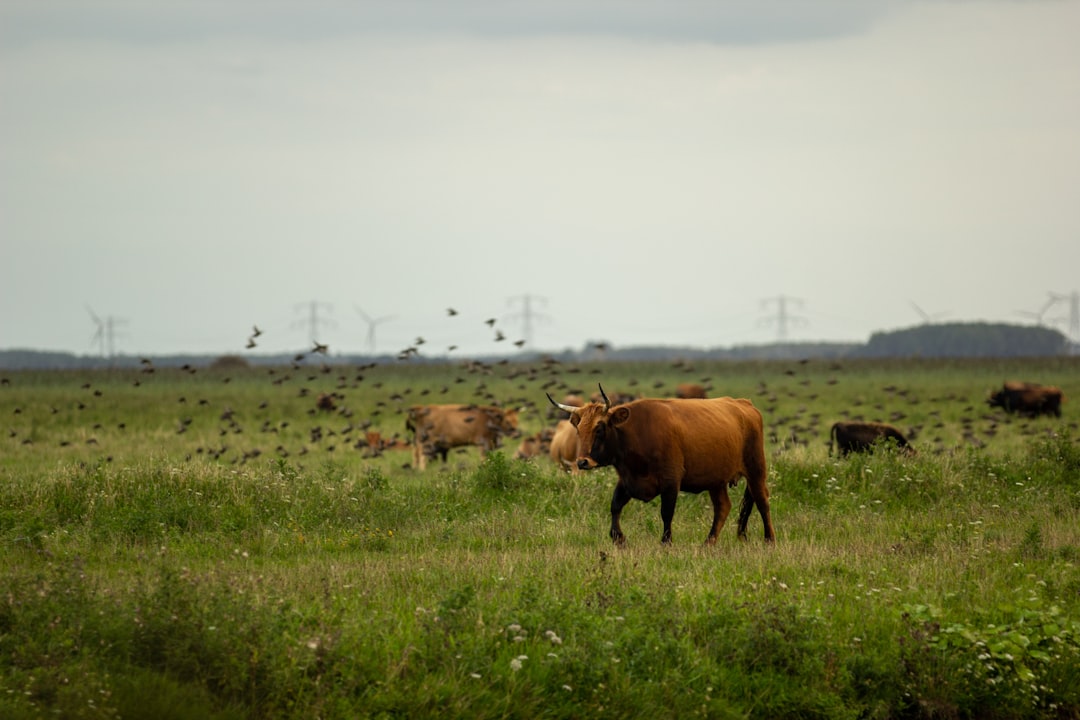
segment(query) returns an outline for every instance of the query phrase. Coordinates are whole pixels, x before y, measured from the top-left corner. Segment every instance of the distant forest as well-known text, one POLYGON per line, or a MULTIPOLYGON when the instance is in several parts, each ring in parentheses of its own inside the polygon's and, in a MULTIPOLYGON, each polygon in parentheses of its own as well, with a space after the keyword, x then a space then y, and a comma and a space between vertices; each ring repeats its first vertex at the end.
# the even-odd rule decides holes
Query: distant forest
MULTIPOLYGON (((515 355, 468 358, 483 361, 504 359, 529 361, 548 356, 562 362, 639 361, 682 359, 778 360, 812 358, 974 358, 1047 357, 1080 353, 1060 331, 1038 326, 984 323, 949 323, 924 325, 894 331, 874 333, 866 343, 800 342, 709 348, 678 346, 644 346, 617 348, 599 340, 587 342, 582 349, 551 352, 523 351, 515 355)), ((0 369, 35 369, 132 368, 141 366, 143 358, 129 355, 107 357, 59 352, 12 349, 0 351, 0 369)), ((158 367, 196 367, 250 365, 287 365, 298 360, 295 354, 245 355, 173 355, 148 357, 158 367)), ((331 354, 317 357, 322 364, 359 364, 403 361, 394 355, 351 355, 331 354)), ((457 363, 465 358, 411 354, 407 362, 457 363)), ((306 349, 298 352, 311 359, 306 349)))

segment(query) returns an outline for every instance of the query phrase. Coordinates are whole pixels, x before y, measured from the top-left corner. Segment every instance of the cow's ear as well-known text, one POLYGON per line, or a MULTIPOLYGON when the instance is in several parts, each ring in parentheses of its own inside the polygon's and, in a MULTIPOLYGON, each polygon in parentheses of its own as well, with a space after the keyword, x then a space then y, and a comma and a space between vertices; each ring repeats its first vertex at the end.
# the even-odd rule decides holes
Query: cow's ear
POLYGON ((569 420, 572 426, 577 428, 580 422, 580 414, 576 412, 570 415, 569 420))
POLYGON ((612 410, 610 414, 612 425, 617 426, 625 422, 630 417, 630 409, 624 406, 619 406, 612 410))

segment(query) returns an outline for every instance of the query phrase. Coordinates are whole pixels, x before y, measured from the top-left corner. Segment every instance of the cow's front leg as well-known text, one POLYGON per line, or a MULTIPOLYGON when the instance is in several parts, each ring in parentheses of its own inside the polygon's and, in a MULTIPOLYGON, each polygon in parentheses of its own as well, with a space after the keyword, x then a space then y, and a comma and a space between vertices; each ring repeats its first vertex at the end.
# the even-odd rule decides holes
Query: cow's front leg
POLYGON ((679 491, 676 489, 665 490, 661 495, 661 517, 663 524, 663 532, 661 540, 662 544, 670 544, 672 535, 671 530, 671 526, 679 491))
POLYGON ((710 491, 710 497, 712 502, 714 513, 713 521, 711 529, 704 543, 710 545, 715 543, 719 533, 725 523, 731 509, 732 504, 728 492, 727 483, 721 483, 719 487, 710 491))
POLYGON ((611 521, 610 536, 614 543, 622 546, 625 542, 625 537, 621 529, 619 521, 622 509, 629 501, 631 497, 621 481, 616 484, 611 501, 611 521))

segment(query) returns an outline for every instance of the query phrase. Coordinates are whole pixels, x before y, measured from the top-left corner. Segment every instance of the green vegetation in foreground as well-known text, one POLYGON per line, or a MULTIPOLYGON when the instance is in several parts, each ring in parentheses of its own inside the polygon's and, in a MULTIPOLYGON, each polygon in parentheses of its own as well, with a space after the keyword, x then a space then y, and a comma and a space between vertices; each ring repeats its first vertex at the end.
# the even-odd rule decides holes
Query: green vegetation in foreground
MULTIPOLYGON (((755 364, 698 369, 754 399, 776 432, 768 447, 777 544, 765 545, 756 513, 745 544, 726 526, 714 548, 701 546, 711 517, 707 496, 680 496, 672 546, 661 546, 658 503, 628 505, 623 517, 629 547, 616 550, 606 538, 613 471, 567 476, 546 462, 510 460, 511 447, 481 462, 472 450, 422 475, 404 468, 407 452, 369 458, 353 442, 363 419, 389 435, 400 421, 391 395, 437 394, 460 370, 374 369, 379 389, 317 372, 276 385, 264 375, 151 377, 94 374, 15 374, 0 390, 0 413, 10 422, 0 466, 0 717, 675 717, 1080 717, 1080 447, 1068 418, 1031 421, 987 415, 975 405, 1004 369, 991 365, 878 364, 839 369, 755 364), (842 460, 829 458, 822 436, 833 418, 900 412, 921 429, 923 453, 913 459, 886 452, 842 460), (331 389, 343 395, 335 415, 310 414, 314 393, 331 389), (933 433, 945 451, 925 450, 933 433)), ((507 368, 457 384, 508 400, 532 395, 567 368, 523 380, 507 368)), ((675 381, 685 370, 645 365, 604 369, 605 387, 675 381)), ((1078 367, 1055 361, 1018 368, 1079 396, 1078 367)), ((528 431, 544 423, 540 406, 527 418, 528 431)))

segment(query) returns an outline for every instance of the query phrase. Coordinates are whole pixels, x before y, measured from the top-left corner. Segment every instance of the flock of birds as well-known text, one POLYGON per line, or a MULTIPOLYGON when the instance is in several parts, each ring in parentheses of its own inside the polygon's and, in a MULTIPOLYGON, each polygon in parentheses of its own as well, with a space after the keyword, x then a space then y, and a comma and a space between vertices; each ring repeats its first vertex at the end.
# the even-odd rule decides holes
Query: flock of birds
MULTIPOLYGON (((208 421, 216 424, 219 445, 197 447, 193 454, 241 464, 271 451, 280 457, 303 456, 316 449, 331 453, 340 448, 355 448, 369 457, 411 448, 404 434, 404 414, 409 406, 453 401, 521 408, 528 425, 539 424, 538 437, 563 416, 548 405, 544 394, 587 396, 582 386, 593 387, 595 383, 580 377, 581 372, 599 376, 603 371, 597 366, 587 370, 546 357, 532 363, 512 362, 507 358, 491 362, 464 360, 450 367, 442 384, 414 390, 377 379, 376 362, 358 366, 328 363, 329 345, 315 342, 309 351, 296 354, 288 367, 269 368, 272 384, 279 387, 297 379, 328 388, 317 392, 304 385, 298 391, 299 397, 312 399, 305 412, 315 422, 299 434, 291 424, 302 418, 273 418, 269 399, 258 403, 254 413, 219 407, 208 421), (278 441, 266 452, 255 442, 240 450, 230 447, 245 431, 244 416, 257 418, 259 435, 293 438, 293 442, 278 441), (364 403, 366 417, 360 418, 349 402, 349 393, 367 380, 364 403), (505 396, 496 396, 496 386, 505 396)), ((899 426, 921 452, 947 452, 955 448, 956 429, 941 418, 943 403, 965 403, 958 423, 964 444, 981 448, 993 440, 1003 422, 1014 421, 953 393, 923 399, 910 390, 893 384, 883 387, 876 403, 854 400, 845 417, 825 417, 816 407, 819 393, 803 369, 810 361, 801 359, 784 372, 788 379, 771 386, 762 379, 751 396, 766 418, 768 440, 777 452, 824 441, 834 420, 880 420, 899 426), (934 408, 919 414, 920 422, 904 425, 915 408, 925 401, 934 408)), ((638 397, 670 397, 674 392, 661 379, 647 384, 629 378, 626 386, 607 393, 624 401, 638 397)), ((426 341, 421 337, 396 355, 401 362, 417 357, 426 341)), ((196 426, 196 416, 189 412, 178 418, 176 434, 184 434, 196 426)), ((1022 434, 1045 432, 1047 425, 1021 419, 1019 429, 1022 434)), ((835 386, 844 367, 830 361, 825 386, 835 386)), ((696 372, 693 363, 675 359, 670 369, 686 376, 696 372)), ((264 332, 255 324, 243 347, 254 350, 264 332)), ((33 442, 29 435, 12 426, 8 437, 28 445, 33 442)), ((495 332, 494 342, 502 342, 506 336, 497 329, 495 317, 482 321, 495 332)), ((151 358, 141 358, 141 373, 151 374, 157 371, 151 358)), ((209 401, 199 399, 195 404, 205 409, 199 417, 199 427, 205 426, 209 401)), ((98 444, 93 432, 103 426, 99 423, 92 427, 85 444, 98 444)), ((701 377, 696 380, 711 391, 712 377, 701 377)), ((87 384, 82 387, 100 398, 101 390, 87 384)), ((178 370, 194 374, 198 369, 188 363, 178 370)), ((238 367, 248 365, 242 357, 231 356, 238 367)), ((448 317, 459 316, 457 309, 447 308, 448 317)), ((85 401, 77 400, 76 410, 86 409, 85 401)), ((180 397, 177 404, 190 407, 186 397, 180 397)), ((10 385, 10 378, 0 378, 0 384, 10 385)), ((72 440, 61 440, 62 447, 72 445, 72 440)))

